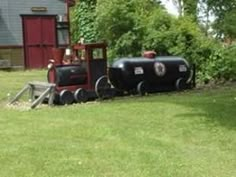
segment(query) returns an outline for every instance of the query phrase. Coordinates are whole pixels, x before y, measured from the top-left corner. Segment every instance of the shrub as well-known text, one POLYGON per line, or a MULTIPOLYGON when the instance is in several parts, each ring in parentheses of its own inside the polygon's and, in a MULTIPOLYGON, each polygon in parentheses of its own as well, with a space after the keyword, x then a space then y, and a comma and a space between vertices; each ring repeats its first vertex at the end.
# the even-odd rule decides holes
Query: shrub
POLYGON ((187 16, 179 18, 169 15, 161 5, 155 1, 145 0, 132 0, 128 1, 124 0, 97 0, 96 9, 90 6, 90 12, 84 2, 89 0, 81 0, 81 4, 78 9, 78 12, 74 13, 74 22, 78 23, 80 32, 74 33, 74 39, 79 39, 79 37, 86 37, 87 41, 91 41, 95 39, 103 40, 107 41, 109 47, 108 52, 109 61, 112 62, 114 58, 125 56, 140 56, 143 50, 155 50, 158 55, 174 55, 181 56, 188 60, 191 63, 195 63, 197 66, 197 72, 198 80, 205 82, 209 82, 211 80, 236 78, 235 63, 236 49, 235 45, 230 47, 223 48, 219 42, 205 35, 200 29, 197 23, 192 18, 187 16), (77 15, 84 12, 85 17, 77 15))
POLYGON ((97 39, 97 34, 94 23, 95 23, 95 14, 96 4, 96 0, 80 0, 80 2, 76 4, 72 11, 72 34, 73 32, 72 38, 72 42, 75 43, 77 43, 82 37, 84 40, 84 42, 95 42, 97 39))

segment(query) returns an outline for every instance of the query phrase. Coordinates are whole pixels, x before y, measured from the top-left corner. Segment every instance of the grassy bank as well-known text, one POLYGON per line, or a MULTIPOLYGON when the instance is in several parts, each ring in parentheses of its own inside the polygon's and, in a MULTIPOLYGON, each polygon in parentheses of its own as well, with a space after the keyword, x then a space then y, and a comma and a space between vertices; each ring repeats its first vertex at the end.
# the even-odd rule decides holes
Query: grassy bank
POLYGON ((0 92, 0 176, 23 177, 29 176, 36 177, 62 177, 69 176, 102 177, 106 176, 139 177, 159 176, 164 177, 232 177, 236 175, 236 86, 205 90, 196 90, 178 93, 166 93, 150 95, 143 97, 133 96, 113 99, 101 102, 93 102, 85 104, 77 104, 50 108, 45 105, 34 110, 24 110, 6 107, 7 93, 15 94, 27 81, 36 80, 46 80, 45 71, 24 72, 0 72, 1 85, 0 92))

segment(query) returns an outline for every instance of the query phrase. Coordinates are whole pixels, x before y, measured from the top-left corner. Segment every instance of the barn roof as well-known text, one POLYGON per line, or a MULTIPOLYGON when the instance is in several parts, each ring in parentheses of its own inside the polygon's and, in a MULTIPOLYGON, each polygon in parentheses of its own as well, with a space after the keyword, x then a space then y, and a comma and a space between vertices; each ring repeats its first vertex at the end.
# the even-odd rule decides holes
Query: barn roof
POLYGON ((76 1, 74 0, 65 0, 65 1, 68 5, 70 7, 74 6, 76 3, 76 1))

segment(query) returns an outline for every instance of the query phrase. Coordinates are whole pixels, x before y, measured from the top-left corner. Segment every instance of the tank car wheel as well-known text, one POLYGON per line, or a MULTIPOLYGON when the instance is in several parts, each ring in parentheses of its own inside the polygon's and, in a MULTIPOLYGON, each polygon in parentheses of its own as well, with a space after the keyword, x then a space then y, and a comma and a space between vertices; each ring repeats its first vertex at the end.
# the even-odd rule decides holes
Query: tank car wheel
POLYGON ((97 97, 102 99, 106 98, 110 98, 114 96, 114 92, 111 88, 111 84, 108 83, 108 77, 104 75, 105 76, 101 76, 96 82, 95 85, 95 89, 96 95, 99 96, 97 97))
POLYGON ((178 78, 180 79, 177 79, 175 84, 176 90, 180 91, 186 89, 187 87, 186 81, 182 78, 178 78))
POLYGON ((140 81, 142 82, 139 82, 137 86, 137 90, 138 94, 142 96, 146 94, 147 93, 147 89, 144 81, 140 81))
POLYGON ((72 104, 74 100, 74 98, 72 92, 67 90, 62 90, 59 95, 60 104, 64 105, 67 104, 72 104))
POLYGON ((74 97, 77 103, 78 102, 79 103, 84 102, 84 103, 88 101, 88 94, 86 90, 82 88, 80 88, 76 90, 74 94, 74 97))

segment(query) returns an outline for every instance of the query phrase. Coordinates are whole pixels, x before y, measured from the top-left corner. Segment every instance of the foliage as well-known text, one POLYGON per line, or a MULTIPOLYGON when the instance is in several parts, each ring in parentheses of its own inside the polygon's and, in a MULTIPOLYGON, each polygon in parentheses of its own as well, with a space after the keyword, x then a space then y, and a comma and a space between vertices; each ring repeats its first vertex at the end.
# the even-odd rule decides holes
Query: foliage
POLYGON ((236 39, 236 9, 232 10, 231 10, 227 12, 226 12, 225 16, 222 22, 222 24, 218 24, 218 26, 221 25, 222 30, 226 36, 227 37, 230 39, 236 39))
POLYGON ((116 54, 119 56, 120 53, 123 53, 125 55, 129 52, 121 49, 125 43, 130 46, 126 48, 129 49, 132 43, 133 42, 122 42, 122 37, 125 41, 126 38, 132 38, 132 36, 131 32, 129 33, 133 29, 134 25, 134 21, 132 16, 133 15, 129 13, 130 9, 128 6, 130 4, 124 0, 120 1, 121 0, 116 0, 110 1, 111 0, 107 0, 103 1, 98 1, 97 11, 96 27, 100 38, 108 40, 109 38, 108 43, 112 48, 116 48, 116 54), (120 45, 120 48, 115 45, 120 45))
POLYGON ((223 54, 226 62, 228 64, 225 66, 228 66, 227 72, 221 72, 223 73, 228 77, 226 78, 230 78, 236 80, 236 68, 235 70, 236 66, 236 44, 229 46, 225 49, 223 54))
POLYGON ((179 14, 177 14, 181 17, 184 16, 190 16, 195 20, 193 21, 197 21, 198 11, 198 6, 199 0, 168 0, 170 1, 174 4, 177 9, 179 14))
POLYGON ((164 12, 158 10, 154 13, 150 17, 146 27, 146 35, 145 33, 146 38, 144 39, 145 43, 145 49, 152 48, 158 51, 158 53, 166 55, 166 54, 171 55, 180 55, 186 58, 190 61, 194 61, 197 57, 193 55, 196 53, 197 47, 201 34, 200 30, 197 27, 195 23, 191 21, 191 19, 187 17, 183 17, 178 19, 173 18, 164 12))
POLYGON ((96 1, 97 0, 80 0, 76 5, 72 11, 72 32, 73 34, 72 39, 73 43, 77 43, 82 37, 84 40, 84 42, 95 42, 97 39, 96 32, 94 24, 95 15, 96 1))
POLYGON ((236 26, 235 22, 236 10, 235 12, 236 6, 236 1, 234 0, 168 0, 173 2, 177 8, 179 13, 179 16, 191 16, 195 22, 199 21, 199 25, 201 25, 202 21, 206 26, 205 27, 207 31, 212 27, 217 37, 222 39, 223 38, 227 38, 233 41, 236 37, 235 32, 236 26), (210 22, 210 18, 214 17, 214 22, 212 23, 210 22))
MULTIPOLYGON (((91 41, 90 39, 103 41, 103 40, 107 41, 109 48, 108 53, 109 61, 112 62, 115 58, 125 56, 140 56, 143 50, 155 50, 160 55, 177 55, 185 58, 192 63, 196 63, 197 65, 199 79, 206 82, 213 79, 229 79, 234 77, 234 71, 231 65, 234 61, 235 57, 227 57, 225 50, 219 42, 210 37, 205 36, 196 21, 190 13, 192 8, 196 8, 192 0, 184 1, 185 5, 184 7, 188 7, 189 14, 185 16, 177 18, 168 14, 164 8, 157 1, 147 0, 133 0, 129 1, 125 0, 97 0, 96 8, 92 8, 93 13, 91 13, 93 18, 89 18, 92 22, 86 27, 88 21, 81 19, 81 23, 84 24, 85 29, 90 29, 92 33, 88 32, 87 40, 91 41)), ((234 16, 232 15, 226 17, 225 23, 221 26, 231 34, 235 33, 234 26, 234 16)), ((87 31, 78 29, 80 33, 75 33, 74 35, 77 40, 81 37, 86 35, 87 31)), ((77 21, 81 18, 75 18, 77 21)), ((77 11, 75 14, 79 14, 77 11)))
POLYGON ((200 0, 183 0, 184 11, 184 15, 189 16, 193 16, 194 21, 197 21, 198 7, 197 8, 198 4, 198 1, 200 0))
POLYGON ((193 21, 188 17, 183 17, 176 19, 166 16, 167 15, 159 10, 147 19, 147 26, 144 42, 145 49, 152 49, 156 50, 159 55, 174 55, 181 56, 187 59, 190 63, 194 63, 197 65, 198 79, 201 81, 208 82, 211 80, 233 79, 236 75, 235 70, 235 53, 226 48, 225 49, 215 40, 205 36, 193 21), (226 56, 230 54, 230 57, 226 56))
POLYGON ((219 38, 228 37, 232 38, 230 39, 236 39, 235 30, 231 30, 234 29, 236 29, 235 18, 236 10, 235 12, 236 6, 236 1, 234 0, 226 0, 228 1, 222 0, 217 0, 219 1, 211 0, 203 0, 207 5, 209 9, 213 14, 215 18, 213 28, 215 29, 216 33, 219 38))
POLYGON ((168 48, 171 45, 172 41, 171 41, 173 37, 172 32, 170 29, 173 23, 173 18, 165 11, 162 9, 158 8, 154 10, 153 11, 142 23, 143 29, 144 27, 143 47, 146 51, 151 49, 155 50, 160 54, 164 55, 169 53, 168 48))
POLYGON ((236 69, 235 71, 236 65, 236 46, 228 46, 224 48, 217 46, 219 47, 214 46, 211 54, 209 58, 204 62, 205 67, 201 69, 203 71, 198 74, 200 74, 199 77, 200 77, 202 81, 207 82, 215 80, 216 81, 232 80, 236 80, 236 69))
POLYGON ((97 15, 96 21, 96 25, 99 37, 108 41, 108 43, 111 48, 109 56, 112 58, 120 56, 135 55, 139 55, 142 48, 143 28, 141 21, 147 17, 151 13, 154 8, 159 6, 159 3, 155 1, 145 0, 134 0, 130 1, 122 0, 101 0, 97 2, 96 17, 97 15))
POLYGON ((19 72, 0 72, 1 77, 0 98, 0 138, 0 176, 17 177, 23 176, 28 177, 79 177, 104 176, 115 177, 119 176, 126 177, 145 177, 149 176, 168 177, 172 176, 179 177, 218 176, 222 177, 235 176, 236 138, 236 112, 235 105, 236 87, 207 90, 197 90, 183 93, 155 94, 143 97, 126 97, 100 102, 95 102, 84 104, 77 104, 65 106, 57 106, 50 108, 45 105, 33 110, 22 110, 20 106, 15 108, 6 107, 6 99, 1 99, 10 91, 15 93, 23 86, 26 81, 38 79, 46 80, 46 71, 23 71, 19 72))

